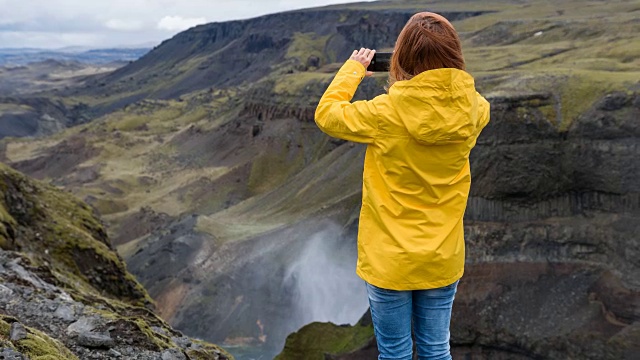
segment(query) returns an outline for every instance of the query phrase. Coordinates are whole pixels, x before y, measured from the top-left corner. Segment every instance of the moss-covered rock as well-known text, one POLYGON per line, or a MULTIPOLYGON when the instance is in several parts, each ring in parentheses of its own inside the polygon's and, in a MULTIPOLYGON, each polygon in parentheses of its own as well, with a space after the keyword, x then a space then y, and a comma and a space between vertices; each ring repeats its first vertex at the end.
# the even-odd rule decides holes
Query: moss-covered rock
POLYGON ((0 190, 3 195, 0 199, 0 245, 4 242, 3 249, 23 252, 36 264, 49 264, 57 279, 66 285, 71 293, 78 291, 86 295, 103 296, 125 301, 137 305, 151 305, 152 301, 142 286, 127 272, 125 264, 113 249, 102 224, 89 206, 81 202, 71 195, 48 185, 32 180, 3 164, 0 164, 0 190))
POLYGON ((174 330, 152 311, 153 305, 147 293, 126 269, 125 264, 112 248, 101 224, 89 207, 69 194, 29 178, 0 163, 0 236, 0 315, 0 332, 0 346, 34 359, 42 360, 87 358, 108 359, 118 356, 143 360, 156 359, 166 351, 183 353, 191 359, 197 358, 222 360, 233 358, 215 345, 193 340, 174 330), (27 331, 26 338, 10 341, 11 324, 16 322, 24 324, 27 331), (99 342, 86 340, 101 338, 99 342))
POLYGON ((345 325, 340 326, 330 323, 312 323, 302 328, 297 332, 292 334, 287 338, 284 349, 274 360, 295 360, 299 359, 312 360, 325 360, 329 356, 334 356, 348 353, 362 348, 371 342, 374 336, 373 327, 370 321, 370 316, 366 315, 359 323, 353 326, 345 325))
POLYGON ((59 341, 36 329, 27 327, 27 336, 25 339, 14 341, 9 340, 11 324, 18 321, 11 317, 0 315, 0 346, 4 348, 10 348, 20 352, 27 356, 33 360, 77 360, 78 358, 67 348, 59 341))

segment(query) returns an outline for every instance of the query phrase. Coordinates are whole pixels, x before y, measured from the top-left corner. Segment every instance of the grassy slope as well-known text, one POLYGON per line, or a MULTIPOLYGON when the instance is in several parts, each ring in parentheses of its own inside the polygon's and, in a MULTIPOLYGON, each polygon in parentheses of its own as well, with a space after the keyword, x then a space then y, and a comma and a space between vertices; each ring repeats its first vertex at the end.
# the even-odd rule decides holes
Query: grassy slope
POLYGON ((358 349, 367 344, 373 335, 373 329, 372 325, 339 326, 331 323, 312 323, 302 328, 297 332, 290 335, 287 339, 285 347, 282 353, 277 356, 274 360, 293 360, 297 359, 314 360, 325 360, 325 354, 344 354, 358 349))
POLYGON ((30 260, 37 264, 49 264, 59 280, 79 296, 121 300, 141 307, 151 302, 145 290, 126 270, 124 262, 111 248, 102 225, 94 215, 92 209, 71 196, 49 186, 31 180, 0 163, 0 189, 4 196, 0 201, 0 246, 6 250, 20 251, 29 254, 30 260), (110 286, 101 286, 101 276, 110 282, 110 286), (100 267, 99 271, 91 266, 100 267))

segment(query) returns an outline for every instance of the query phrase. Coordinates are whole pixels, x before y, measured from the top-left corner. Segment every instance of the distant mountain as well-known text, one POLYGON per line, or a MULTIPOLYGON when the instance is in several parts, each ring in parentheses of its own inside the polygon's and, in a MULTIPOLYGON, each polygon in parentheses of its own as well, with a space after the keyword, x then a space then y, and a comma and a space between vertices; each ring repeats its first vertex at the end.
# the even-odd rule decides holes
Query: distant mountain
POLYGON ((21 137, 28 136, 40 136, 55 133, 71 125, 76 125, 94 117, 87 113, 78 114, 77 109, 87 109, 82 101, 69 106, 64 103, 68 101, 51 101, 57 98, 58 91, 80 86, 97 75, 111 72, 136 60, 148 52, 148 48, 87 49, 74 47, 54 51, 28 48, 20 49, 0 49, 0 139, 7 136, 21 137), (51 113, 52 107, 57 109, 51 113))
POLYGON ((0 66, 16 66, 49 60, 68 61, 75 61, 83 63, 98 65, 114 62, 123 61, 135 61, 147 53, 151 48, 145 47, 143 48, 121 48, 81 50, 77 48, 69 48, 58 50, 50 50, 27 48, 22 49, 18 48, 8 48, 4 49, 0 48, 0 66))
MULTIPOLYGON (((103 64, 92 64, 66 60, 57 60, 49 59, 43 61, 33 62, 28 64, 16 66, 0 66, 0 96, 9 96, 30 94, 47 90, 58 89, 80 85, 89 76, 113 71, 129 63, 122 61, 115 61, 103 64)), ((0 138, 2 132, 0 129, 0 138)))
POLYGON ((87 80, 98 74, 109 73, 129 63, 127 62, 112 62, 99 65, 71 61, 51 59, 18 66, 0 66, 0 139, 7 136, 17 137, 49 135, 60 131, 70 126, 80 124, 91 119, 83 113, 88 108, 80 103, 69 106, 55 95, 60 91, 82 85, 87 80))

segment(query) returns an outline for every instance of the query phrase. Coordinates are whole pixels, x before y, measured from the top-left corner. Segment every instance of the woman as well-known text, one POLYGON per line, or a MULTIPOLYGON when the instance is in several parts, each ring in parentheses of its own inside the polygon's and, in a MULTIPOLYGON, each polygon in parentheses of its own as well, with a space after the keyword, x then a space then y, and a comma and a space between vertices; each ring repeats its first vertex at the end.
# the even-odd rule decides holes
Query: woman
POLYGON ((412 323, 419 359, 450 359, 449 328, 453 299, 464 268, 464 247, 463 218, 471 182, 469 156, 478 136, 489 120, 489 103, 475 91, 473 78, 466 72, 459 37, 451 24, 439 14, 424 12, 413 16, 404 27, 397 40, 391 61, 388 92, 369 101, 350 102, 361 80, 373 73, 365 71, 376 51, 364 48, 354 51, 350 59, 343 65, 319 102, 315 116, 318 127, 330 136, 368 144, 364 168, 362 206, 359 226, 357 274, 366 281, 373 323, 381 359, 412 359, 412 323))

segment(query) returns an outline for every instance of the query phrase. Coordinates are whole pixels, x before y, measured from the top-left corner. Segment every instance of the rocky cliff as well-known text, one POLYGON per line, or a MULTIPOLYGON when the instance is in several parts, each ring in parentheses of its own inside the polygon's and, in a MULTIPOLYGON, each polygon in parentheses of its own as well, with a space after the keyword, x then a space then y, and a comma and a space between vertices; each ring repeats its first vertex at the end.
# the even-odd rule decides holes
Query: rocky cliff
POLYGON ((223 359, 231 358, 225 351, 213 345, 188 338, 173 329, 153 312, 154 304, 140 284, 127 271, 123 262, 113 249, 102 226, 89 207, 66 193, 30 179, 0 164, 0 308, 0 356, 4 359, 109 359, 117 358, 138 359, 223 359))
MULTIPOLYGON (((168 40, 144 58, 80 89, 70 89, 68 101, 82 100, 101 118, 50 137, 34 140, 0 140, 0 159, 31 175, 63 187, 87 201, 102 214, 119 251, 158 304, 159 312, 182 332, 216 342, 254 346, 272 356, 282 349, 286 335, 313 321, 356 324, 367 308, 362 285, 353 274, 359 203, 364 147, 325 137, 311 121, 316 101, 351 48, 363 45, 389 49, 408 15, 426 6, 452 18, 463 39, 466 59, 480 89, 492 102, 492 120, 472 154, 473 188, 465 221, 468 247, 467 280, 461 284, 453 322, 455 352, 474 358, 620 358, 633 353, 637 337, 638 219, 637 158, 639 69, 637 4, 624 1, 583 4, 578 1, 528 3, 505 1, 380 2, 308 10, 195 28, 168 40)), ((290 341, 283 356, 304 353, 309 345, 317 356, 360 356, 375 348, 361 328, 353 342, 334 345, 330 338, 311 345, 305 329, 290 341), (357 355, 337 354, 355 350, 357 355)), ((370 98, 384 91, 384 73, 362 83, 356 99, 370 98)))

